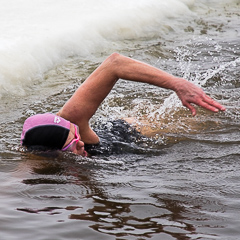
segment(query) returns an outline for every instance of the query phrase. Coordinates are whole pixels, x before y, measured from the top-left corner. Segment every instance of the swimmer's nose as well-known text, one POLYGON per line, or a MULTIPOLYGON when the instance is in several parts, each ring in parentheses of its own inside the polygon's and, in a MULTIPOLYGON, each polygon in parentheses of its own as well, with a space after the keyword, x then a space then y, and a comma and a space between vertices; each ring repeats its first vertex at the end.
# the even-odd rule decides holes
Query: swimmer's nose
POLYGON ((84 147, 84 142, 83 141, 79 141, 77 144, 77 148, 81 148, 84 147))

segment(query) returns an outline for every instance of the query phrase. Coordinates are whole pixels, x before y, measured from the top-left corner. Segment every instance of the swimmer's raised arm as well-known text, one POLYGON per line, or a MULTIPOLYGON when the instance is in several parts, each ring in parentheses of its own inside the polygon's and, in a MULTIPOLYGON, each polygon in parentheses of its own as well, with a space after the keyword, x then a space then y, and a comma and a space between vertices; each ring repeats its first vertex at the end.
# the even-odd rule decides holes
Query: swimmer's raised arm
POLYGON ((88 121, 94 114, 101 103, 109 93, 119 78, 122 79, 133 81, 146 83, 175 91, 185 107, 190 108, 190 110, 194 116, 196 114, 196 110, 192 104, 196 104, 214 112, 218 112, 219 110, 224 111, 225 109, 222 105, 212 99, 204 93, 202 89, 184 79, 176 77, 150 65, 129 58, 116 53, 114 53, 105 60, 85 81, 76 91, 59 112, 58 114, 79 126, 81 136, 83 141, 87 143, 96 143, 99 139, 89 126, 88 121))

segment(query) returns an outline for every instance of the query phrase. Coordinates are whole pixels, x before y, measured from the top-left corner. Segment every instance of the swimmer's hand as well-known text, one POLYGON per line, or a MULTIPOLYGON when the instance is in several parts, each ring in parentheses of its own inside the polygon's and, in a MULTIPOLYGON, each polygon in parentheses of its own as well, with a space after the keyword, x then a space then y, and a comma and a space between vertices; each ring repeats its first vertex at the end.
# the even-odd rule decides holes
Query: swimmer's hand
POLYGON ((196 110, 194 106, 191 104, 195 104, 213 112, 224 111, 226 110, 225 107, 220 104, 204 93, 204 91, 200 88, 184 79, 180 79, 177 83, 174 88, 176 88, 174 90, 182 102, 183 106, 187 107, 191 112, 194 117, 196 114, 196 110))

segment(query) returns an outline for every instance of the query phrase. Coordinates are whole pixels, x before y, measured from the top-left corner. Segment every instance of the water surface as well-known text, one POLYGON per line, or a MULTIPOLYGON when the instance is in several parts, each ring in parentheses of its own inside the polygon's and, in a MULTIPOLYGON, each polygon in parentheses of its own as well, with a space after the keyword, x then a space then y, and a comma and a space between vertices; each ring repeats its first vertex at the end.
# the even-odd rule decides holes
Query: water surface
POLYGON ((23 0, 13 4, 9 1, 5 1, 1 10, 1 35, 0 79, 1 107, 0 126, 1 131, 0 154, 0 173, 1 239, 90 239, 139 239, 179 239, 208 239, 237 240, 240 234, 239 227, 240 167, 239 163, 240 151, 239 119, 240 115, 239 90, 239 73, 240 57, 239 42, 240 32, 239 1, 167 1, 123 1, 116 3, 109 1, 58 1, 44 2, 23 0), (227 112, 214 114, 199 108, 197 117, 191 117, 189 111, 182 106, 173 92, 144 84, 139 84, 120 80, 94 116, 91 123, 108 123, 110 119, 129 117, 141 118, 145 115, 149 121, 149 126, 156 132, 152 138, 140 143, 135 142, 123 148, 122 153, 84 158, 68 154, 51 153, 45 154, 35 154, 24 152, 20 145, 20 135, 23 122, 30 115, 42 112, 56 112, 95 68, 110 54, 115 51, 153 65, 178 76, 184 77, 200 86, 212 97, 227 107, 227 112))

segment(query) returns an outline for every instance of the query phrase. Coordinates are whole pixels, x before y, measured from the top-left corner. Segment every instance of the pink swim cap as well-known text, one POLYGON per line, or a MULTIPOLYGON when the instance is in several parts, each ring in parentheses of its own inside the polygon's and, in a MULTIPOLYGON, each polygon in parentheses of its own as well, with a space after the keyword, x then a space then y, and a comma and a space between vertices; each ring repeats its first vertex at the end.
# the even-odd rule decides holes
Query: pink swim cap
POLYGON ((39 114, 30 117, 26 119, 23 126, 23 130, 21 136, 21 144, 28 147, 33 146, 41 146, 52 149, 62 149, 67 139, 70 129, 70 121, 68 121, 63 118, 53 114, 49 113, 39 114))

